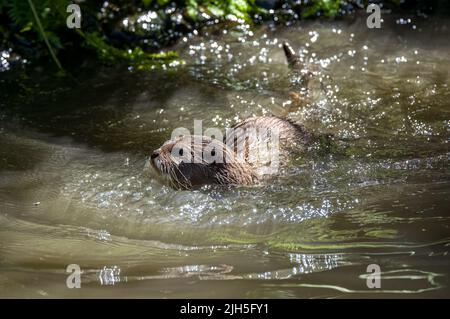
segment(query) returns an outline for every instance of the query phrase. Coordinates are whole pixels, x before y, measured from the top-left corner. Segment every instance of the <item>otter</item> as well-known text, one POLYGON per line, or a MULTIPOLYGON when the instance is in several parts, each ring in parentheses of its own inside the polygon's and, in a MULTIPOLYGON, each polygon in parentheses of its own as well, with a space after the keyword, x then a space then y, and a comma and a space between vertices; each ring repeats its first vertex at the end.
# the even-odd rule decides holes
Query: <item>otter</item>
POLYGON ((193 188, 207 184, 234 185, 251 185, 262 181, 266 176, 275 173, 279 166, 284 164, 292 154, 304 152, 312 139, 312 134, 302 126, 289 120, 273 116, 247 118, 227 131, 225 137, 222 141, 206 136, 180 136, 165 142, 162 146, 153 152, 150 157, 150 166, 158 175, 162 177, 173 187, 186 189, 193 188))
MULTIPOLYGON (((313 135, 302 125, 285 118, 275 116, 249 117, 227 131, 225 137, 221 140, 206 136, 179 136, 166 142, 152 153, 149 160, 149 165, 156 174, 164 179, 174 188, 190 189, 208 184, 231 185, 253 185, 262 181, 265 177, 276 174, 278 167, 284 165, 293 154, 304 152, 312 140, 313 135)), ((292 70, 299 72, 306 86, 311 75, 304 67, 303 63, 289 44, 285 42, 283 47, 288 63, 292 70)), ((302 95, 296 95, 292 104, 296 104, 295 99, 300 99, 302 95)))

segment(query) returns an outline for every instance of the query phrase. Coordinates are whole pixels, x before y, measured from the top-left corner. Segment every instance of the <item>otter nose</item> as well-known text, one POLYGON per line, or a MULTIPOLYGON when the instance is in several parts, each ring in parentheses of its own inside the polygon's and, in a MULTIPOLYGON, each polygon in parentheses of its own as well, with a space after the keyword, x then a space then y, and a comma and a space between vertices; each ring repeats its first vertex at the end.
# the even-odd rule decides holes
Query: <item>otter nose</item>
POLYGON ((153 151, 153 153, 151 155, 151 159, 154 159, 158 157, 159 156, 159 152, 157 151, 153 151))

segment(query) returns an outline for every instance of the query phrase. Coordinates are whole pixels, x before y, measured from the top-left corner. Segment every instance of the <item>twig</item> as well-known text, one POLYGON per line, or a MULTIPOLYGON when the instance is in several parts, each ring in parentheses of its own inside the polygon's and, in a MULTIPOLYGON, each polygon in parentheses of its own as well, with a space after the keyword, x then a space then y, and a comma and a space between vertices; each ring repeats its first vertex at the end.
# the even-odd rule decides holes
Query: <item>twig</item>
POLYGON ((46 35, 45 34, 43 27, 39 18, 32 0, 28 0, 28 2, 35 18, 37 22, 40 32, 41 32, 45 42, 54 61, 57 65, 59 69, 63 71, 65 69, 63 69, 61 64, 55 54, 50 44, 46 35))

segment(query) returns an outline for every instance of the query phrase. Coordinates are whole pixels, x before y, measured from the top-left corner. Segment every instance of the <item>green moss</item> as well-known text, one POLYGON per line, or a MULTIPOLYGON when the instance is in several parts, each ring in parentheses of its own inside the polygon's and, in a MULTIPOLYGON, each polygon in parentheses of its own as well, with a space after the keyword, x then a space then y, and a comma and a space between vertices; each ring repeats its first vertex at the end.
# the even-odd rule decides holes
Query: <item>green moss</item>
POLYGON ((225 19, 233 17, 249 22, 252 20, 252 14, 264 11, 263 9, 258 7, 253 0, 225 0, 221 1, 217 0, 188 0, 186 3, 186 15, 194 21, 198 21, 202 14, 206 14, 214 18, 223 18, 225 19))
POLYGON ((125 63, 139 70, 145 70, 174 62, 183 63, 176 52, 170 51, 162 53, 145 53, 142 49, 137 47, 133 49, 123 50, 125 49, 119 49, 108 44, 96 33, 83 33, 79 31, 80 35, 85 39, 86 45, 96 51, 99 58, 104 62, 112 64, 125 63))
POLYGON ((338 15, 341 2, 340 0, 314 0, 306 3, 304 8, 301 13, 302 18, 309 18, 318 15, 322 15, 326 17, 334 17, 338 15))

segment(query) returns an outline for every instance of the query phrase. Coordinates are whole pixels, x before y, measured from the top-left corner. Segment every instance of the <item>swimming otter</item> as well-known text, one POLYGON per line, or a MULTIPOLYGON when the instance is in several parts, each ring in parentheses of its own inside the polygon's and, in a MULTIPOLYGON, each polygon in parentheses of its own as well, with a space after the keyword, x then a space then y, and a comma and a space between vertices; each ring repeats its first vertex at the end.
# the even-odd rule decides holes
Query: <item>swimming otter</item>
POLYGON ((236 185, 250 185, 258 183, 267 175, 274 174, 278 168, 288 161, 288 157, 295 153, 303 152, 311 140, 312 135, 302 126, 281 118, 271 116, 269 117, 255 117, 249 118, 239 123, 227 131, 225 138, 221 141, 205 136, 183 136, 167 141, 159 148, 153 152, 150 158, 150 166, 173 187, 186 189, 207 184, 236 185))
MULTIPOLYGON (((150 166, 158 175, 166 180, 174 187, 187 189, 208 184, 233 185, 251 185, 260 182, 264 177, 275 173, 279 166, 287 162, 289 156, 295 153, 304 151, 312 139, 312 134, 301 125, 284 118, 272 116, 249 118, 237 124, 227 131, 226 136, 221 140, 205 136, 180 136, 166 142, 159 148, 153 152, 150 158, 150 166)), ((294 70, 300 71, 305 78, 306 85, 310 74, 305 70, 301 61, 289 44, 284 43, 283 47, 289 66, 294 70)))

